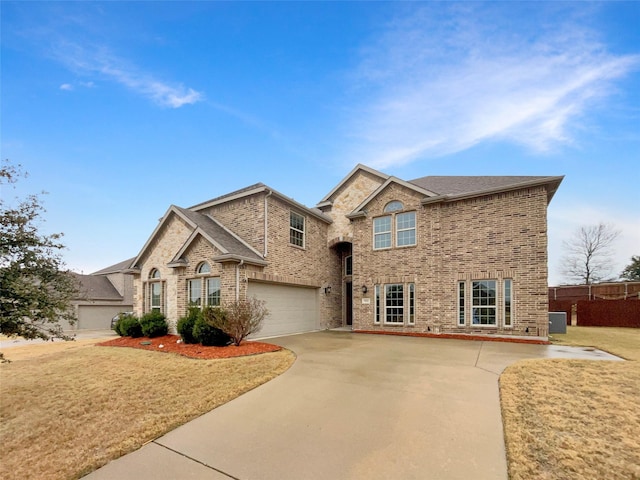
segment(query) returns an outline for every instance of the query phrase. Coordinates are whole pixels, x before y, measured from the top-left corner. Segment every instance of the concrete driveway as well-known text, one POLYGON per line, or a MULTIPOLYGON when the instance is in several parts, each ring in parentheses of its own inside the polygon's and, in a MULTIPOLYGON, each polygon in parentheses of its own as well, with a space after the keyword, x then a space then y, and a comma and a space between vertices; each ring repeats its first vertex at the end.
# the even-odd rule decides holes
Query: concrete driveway
POLYGON ((610 358, 601 352, 578 349, 518 344, 370 335, 328 331, 269 340, 296 352, 298 361, 285 374, 175 430, 134 452, 111 463, 86 477, 90 479, 227 479, 249 480, 289 479, 298 480, 329 479, 507 479, 507 473, 497 378, 505 367, 517 360, 527 358, 560 357, 610 358))

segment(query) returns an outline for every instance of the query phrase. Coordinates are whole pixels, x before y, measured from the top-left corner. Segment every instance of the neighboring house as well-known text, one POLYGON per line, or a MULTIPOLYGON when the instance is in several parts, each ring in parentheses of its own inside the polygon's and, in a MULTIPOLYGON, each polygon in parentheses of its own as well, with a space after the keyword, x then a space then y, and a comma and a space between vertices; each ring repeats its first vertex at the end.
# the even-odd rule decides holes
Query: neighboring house
POLYGON ((133 310, 133 277, 125 272, 134 259, 129 259, 89 275, 73 274, 79 284, 79 296, 72 301, 78 321, 72 326, 63 324, 63 330, 84 330, 109 329, 111 325, 111 319, 118 313, 133 310))
POLYGON ((264 337, 349 325, 356 331, 413 333, 547 336, 547 206, 564 177, 526 177, 510 176, 448 177, 434 176, 405 181, 359 164, 312 209, 260 183, 187 208, 171 205, 137 257, 131 263, 129 271, 134 274, 134 311, 139 315, 154 310, 165 313, 173 329, 190 305, 200 307, 251 296, 265 300, 270 313, 259 336, 264 337))

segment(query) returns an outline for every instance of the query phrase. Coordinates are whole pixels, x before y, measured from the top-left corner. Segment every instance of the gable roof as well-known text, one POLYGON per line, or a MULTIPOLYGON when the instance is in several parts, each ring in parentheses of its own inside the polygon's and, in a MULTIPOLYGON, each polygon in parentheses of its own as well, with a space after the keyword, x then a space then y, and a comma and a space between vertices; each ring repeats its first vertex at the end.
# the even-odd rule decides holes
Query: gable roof
POLYGON ((365 214, 364 209, 369 202, 370 202, 391 184, 397 184, 414 191, 426 197, 435 197, 437 194, 412 183, 404 181, 395 177, 389 177, 387 180, 369 195, 363 201, 355 210, 346 216, 349 218, 354 218, 365 214))
POLYGON ((125 270, 127 270, 135 259, 135 257, 128 259, 118 263, 102 269, 91 274, 92 275, 105 275, 115 273, 124 273, 125 270))
POLYGON ((263 265, 267 264, 261 254, 229 229, 213 217, 179 207, 174 207, 186 217, 195 225, 195 229, 187 240, 176 254, 174 258, 170 264, 180 262, 184 253, 195 239, 200 235, 217 248, 223 254, 213 259, 218 261, 231 260, 243 260, 248 263, 263 265))
POLYGON ((223 252, 222 256, 212 259, 216 261, 242 261, 262 265, 268 264, 259 253, 240 238, 212 217, 173 205, 171 205, 137 256, 131 264, 132 269, 138 268, 138 264, 159 232, 171 216, 175 215, 181 218, 193 229, 191 234, 172 260, 169 265, 175 267, 187 264, 180 257, 197 236, 201 235, 219 250, 223 252))
POLYGON ((306 206, 270 187, 262 183, 255 184, 215 198, 192 206, 187 209, 196 212, 231 201, 260 193, 266 193, 272 195, 302 211, 308 213, 317 218, 327 223, 332 223, 333 219, 316 208, 310 208, 306 206))
POLYGON ((432 201, 449 200, 458 200, 464 198, 537 186, 547 185, 548 195, 547 204, 551 200, 564 176, 427 176, 409 181, 411 183, 433 191, 437 196, 430 199, 424 199, 422 203, 428 203, 432 201))
POLYGON ((85 275, 73 273, 73 275, 79 284, 79 295, 77 299, 86 300, 123 300, 123 298, 106 276, 98 275, 85 275))
POLYGON ((362 171, 378 177, 384 182, 390 178, 390 176, 365 165, 359 163, 319 202, 318 201, 318 206, 324 206, 330 204, 330 198, 358 172, 362 171))

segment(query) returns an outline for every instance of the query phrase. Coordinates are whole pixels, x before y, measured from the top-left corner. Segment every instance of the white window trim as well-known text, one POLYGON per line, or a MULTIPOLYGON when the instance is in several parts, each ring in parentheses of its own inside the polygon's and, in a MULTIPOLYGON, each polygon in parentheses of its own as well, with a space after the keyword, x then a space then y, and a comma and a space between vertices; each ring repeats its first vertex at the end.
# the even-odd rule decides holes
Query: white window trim
POLYGON ((415 283, 407 283, 407 312, 406 319, 407 325, 411 326, 415 326, 416 306, 416 292, 415 283), (413 309, 413 314, 411 312, 413 309))
POLYGON ((203 288, 204 292, 203 299, 203 305, 208 307, 213 306, 220 306, 222 303, 221 284, 219 276, 211 276, 203 279, 203 288), (209 281, 214 279, 218 279, 218 287, 220 299, 218 305, 211 305, 209 302, 209 294, 210 296, 209 287, 209 281))
POLYGON ((394 222, 392 214, 388 214, 373 218, 372 229, 372 235, 373 233, 372 241, 373 249, 378 251, 383 250, 388 250, 393 248, 394 243, 393 232, 394 222), (390 218, 390 228, 388 231, 378 232, 375 231, 375 221, 382 218, 386 218, 390 218), (381 235, 385 235, 390 234, 390 243, 388 247, 376 247, 376 236, 381 235))
POLYGON ((407 211, 405 212, 398 212, 394 213, 392 221, 395 228, 395 247, 400 248, 413 247, 417 245, 417 215, 415 211, 407 211), (396 220, 398 215, 406 214, 413 213, 414 215, 414 227, 400 229, 396 220), (401 245, 398 244, 399 235, 398 234, 405 231, 409 231, 414 230, 414 243, 411 244, 401 245))
POLYGON ((471 281, 470 296, 471 300, 470 305, 470 321, 469 326, 473 328, 479 327, 482 328, 498 328, 500 323, 499 314, 500 311, 499 306, 498 292, 499 286, 501 282, 496 279, 475 279, 471 281), (474 305, 473 288, 473 282, 491 281, 495 282, 496 300, 495 305, 492 306, 488 305, 474 305), (473 320, 474 308, 490 308, 494 309, 495 313, 495 324, 488 324, 474 323, 473 320))
POLYGON ((164 282, 161 280, 155 280, 153 281, 147 282, 148 296, 148 312, 153 312, 156 308, 160 313, 164 313, 163 299, 164 287, 164 282), (154 285, 159 285, 160 290, 158 297, 158 306, 154 305, 153 300, 153 289, 154 285))
POLYGON ((289 245, 299 248, 306 249, 306 233, 305 235, 306 227, 306 218, 305 216, 293 211, 290 211, 290 222, 289 229, 290 227, 289 238, 289 245), (302 234, 302 245, 298 245, 292 242, 291 241, 291 230, 302 234), (296 215, 302 219, 302 230, 296 228, 291 225, 291 216, 296 215))
POLYGON ((203 289, 204 291, 203 284, 203 277, 193 278, 187 279, 187 305, 189 309, 194 307, 202 309, 203 305, 203 289), (199 302, 197 305, 195 304, 192 305, 192 285, 195 281, 200 282, 200 293, 199 302))
POLYGON ((392 283, 390 284, 383 284, 383 290, 384 294, 383 295, 384 306, 383 313, 383 324, 390 326, 402 326, 406 324, 406 309, 405 305, 406 301, 405 296, 405 284, 401 283, 392 283), (403 322, 387 322, 387 308, 400 308, 398 307, 387 307, 387 287, 401 285, 403 289, 402 296, 403 305, 402 306, 402 313, 401 317, 403 322))
POLYGON ((457 310, 457 327, 465 327, 467 324, 467 290, 466 285, 468 284, 464 281, 458 281, 457 284, 456 296, 457 310), (460 298, 461 288, 462 287, 462 292, 463 308, 461 312, 460 298), (462 318, 462 323, 460 322, 462 318))
POLYGON ((511 329, 513 328, 514 320, 514 310, 513 279, 504 279, 502 283, 503 292, 502 297, 502 323, 504 328, 511 329), (506 290, 507 282, 509 283, 510 301, 510 324, 506 325, 506 290))
POLYGON ((353 256, 351 255, 346 255, 344 261, 344 275, 347 276, 352 276, 353 274, 353 256), (349 273, 347 267, 349 259, 351 260, 351 273, 349 273))
POLYGON ((374 324, 379 325, 380 323, 381 308, 380 302, 381 298, 380 293, 380 285, 376 284, 374 287, 374 324))

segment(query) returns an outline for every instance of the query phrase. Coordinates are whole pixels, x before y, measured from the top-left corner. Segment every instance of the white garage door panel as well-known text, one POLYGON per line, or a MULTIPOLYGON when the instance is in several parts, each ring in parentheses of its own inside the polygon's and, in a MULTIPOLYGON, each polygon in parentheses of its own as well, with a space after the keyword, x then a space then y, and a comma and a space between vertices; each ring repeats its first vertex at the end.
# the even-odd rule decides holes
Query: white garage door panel
POLYGON ((116 306, 107 306, 81 305, 78 308, 78 322, 75 327, 77 330, 87 330, 110 329, 111 321, 112 317, 121 312, 126 311, 131 311, 133 307, 124 305, 116 306))
POLYGON ((254 296, 266 302, 266 307, 269 311, 269 315, 265 319, 261 330, 252 337, 257 338, 318 330, 318 289, 287 286, 259 283, 250 283, 248 287, 248 297, 254 296))

